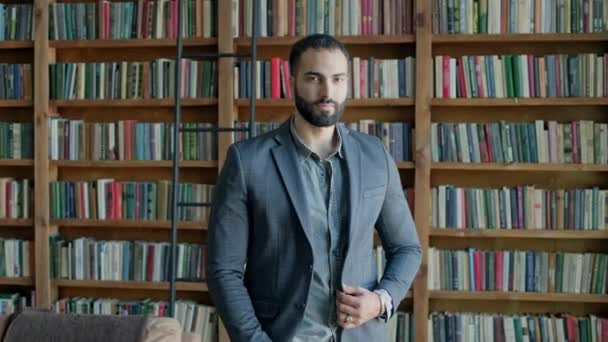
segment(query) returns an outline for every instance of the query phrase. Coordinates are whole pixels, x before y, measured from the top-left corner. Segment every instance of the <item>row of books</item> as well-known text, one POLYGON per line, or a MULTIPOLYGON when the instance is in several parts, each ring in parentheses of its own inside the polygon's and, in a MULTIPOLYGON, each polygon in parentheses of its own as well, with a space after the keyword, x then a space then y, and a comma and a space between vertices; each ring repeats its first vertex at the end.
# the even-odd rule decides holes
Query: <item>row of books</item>
POLYGON ((607 294, 608 254, 555 252, 510 250, 484 251, 471 248, 464 250, 441 250, 430 246, 428 253, 429 262, 428 283, 428 288, 432 290, 474 291, 529 292, 556 293, 607 294))
MULTIPOLYGON (((82 99, 123 99, 146 98, 170 98, 175 96, 175 72, 176 64, 175 60, 162 58, 151 61, 143 62, 70 63, 59 63, 50 65, 50 98, 55 99, 67 100, 82 99)), ((212 61, 198 61, 187 59, 182 59, 180 68, 181 74, 181 83, 179 87, 180 97, 185 98, 200 98, 217 97, 216 63, 212 61)))
POLYGON ((414 130, 411 122, 384 122, 368 119, 364 119, 357 122, 346 122, 345 126, 353 130, 378 137, 383 143, 395 161, 412 161, 413 156, 412 154, 414 139, 414 130))
MULTIPOLYGON (((173 123, 163 122, 139 122, 135 120, 123 120, 116 122, 90 123, 83 120, 72 120, 55 117, 49 119, 49 156, 51 160, 172 160, 173 155, 174 127, 173 123)), ((217 160, 217 133, 212 131, 187 131, 178 133, 178 152, 181 160, 217 160)), ((212 129, 217 126, 211 123, 197 122, 184 122, 179 127, 186 129, 212 129)))
POLYGON ((470 56, 452 57, 445 55, 434 56, 434 93, 436 98, 514 98, 579 97, 608 97, 608 54, 587 53, 574 55, 556 54, 542 56, 524 55, 506 55, 470 56))
POLYGON ((497 341, 512 342, 526 341, 533 342, 555 342, 570 341, 591 342, 595 341, 599 342, 608 340, 608 319, 592 315, 579 317, 569 314, 547 315, 508 315, 484 313, 466 313, 432 312, 427 321, 428 341, 439 342, 497 341))
POLYGON ((463 188, 450 185, 441 185, 432 189, 432 226, 438 228, 508 229, 583 230, 608 230, 608 190, 600 190, 596 187, 584 189, 540 189, 533 186, 519 186, 510 188, 504 187, 499 189, 463 188))
MULTIPOLYGON (((373 57, 367 58, 354 57, 349 63, 349 70, 351 77, 337 80, 339 82, 348 82, 348 97, 355 98, 388 98, 411 97, 415 96, 415 58, 411 57, 400 59, 377 59, 373 57)), ((260 60, 255 63, 256 72, 258 76, 255 91, 256 98, 293 98, 293 91, 289 81, 290 77, 289 62, 278 57, 274 57, 269 60, 260 60)), ((244 98, 249 97, 252 91, 251 86, 251 72, 252 64, 248 61, 239 61, 234 68, 234 98, 244 98)))
POLYGON ((30 241, 14 239, 4 239, 0 238, 0 277, 6 277, 10 278, 17 277, 31 277, 30 253, 31 245, 30 241))
POLYGON ((601 0, 562 0, 558 1, 538 0, 457 0, 453 1, 443 0, 433 0, 433 29, 435 33, 463 34, 484 33, 494 34, 515 33, 580 33, 603 32, 608 28, 608 13, 605 2, 601 0))
POLYGON ((31 122, 0 122, 0 159, 32 159, 34 147, 33 146, 33 126, 31 122))
POLYGON ((524 163, 555 163, 608 164, 608 124, 584 120, 561 123, 554 121, 535 120, 534 122, 509 122, 503 121, 491 123, 459 123, 435 122, 431 124, 431 157, 433 162, 455 162, 472 163, 488 162, 509 163, 513 162, 524 163))
MULTIPOLYGON (((323 33, 340 36, 351 35, 384 35, 413 34, 413 0, 407 0, 291 0, 258 0, 259 12, 259 35, 263 37, 270 36, 303 36, 316 33, 323 33)), ((252 36, 253 0, 233 0, 232 28, 233 36, 252 36)))
MULTIPOLYGON (((130 39, 153 39, 176 38, 178 29, 177 0, 143 0, 123 2, 113 2, 104 0, 96 3, 55 3, 49 5, 49 39, 56 40, 130 39)), ((187 0, 182 3, 182 37, 186 38, 195 37, 210 37, 215 35, 215 26, 216 14, 215 1, 207 0, 198 1, 194 0, 187 0)))
POLYGON ((0 219, 28 219, 32 216, 33 192, 31 181, 27 179, 17 179, 9 177, 0 177, 0 219))
MULTIPOLYGON (((60 235, 53 235, 50 239, 50 267, 51 277, 57 279, 86 280, 115 281, 138 281, 155 282, 170 281, 170 242, 134 241, 98 241, 93 238, 87 237, 78 238, 73 240, 66 240, 60 235)), ((176 279, 183 281, 201 281, 205 279, 206 246, 192 243, 178 243, 176 247, 176 279)))
MULTIPOLYGON (((139 220, 171 220, 172 190, 171 181, 166 180, 142 182, 128 181, 116 181, 112 179, 100 179, 93 181, 56 181, 50 182, 50 217, 56 219, 139 220)), ((180 203, 210 203, 214 186, 205 184, 180 183, 178 189, 178 219, 185 221, 206 221, 209 214, 209 206, 181 206, 180 203)))
POLYGON ((0 3, 0 41, 9 40, 33 40, 33 4, 14 4, 0 3))
MULTIPOLYGON (((414 130, 410 122, 384 122, 368 119, 363 119, 356 122, 344 122, 345 126, 353 130, 363 133, 376 136, 381 140, 395 161, 411 161, 412 157, 414 130)), ((281 123, 273 122, 255 122, 256 135, 263 134, 279 127, 281 123)), ((249 137, 248 132, 244 131, 237 131, 234 133, 235 141, 240 141, 249 137)), ((242 129, 249 127, 248 122, 235 122, 235 128, 242 129)))
POLYGON ((411 312, 395 311, 393 315, 389 321, 387 325, 387 342, 414 342, 414 316, 411 312))
MULTIPOLYGON (((159 317, 168 317, 169 303, 162 301, 155 301, 150 299, 136 300, 123 300, 110 298, 70 297, 58 300, 54 305, 55 312, 60 313, 85 314, 106 315, 151 315, 159 317)), ((180 323, 183 332, 199 334, 202 342, 215 342, 217 338, 218 316, 214 307, 197 303, 189 300, 176 300, 175 305, 175 314, 173 317, 180 323)))
POLYGON ((28 302, 27 297, 19 293, 9 293, 3 292, 5 293, 0 293, 0 315, 8 315, 13 313, 22 311, 24 309, 29 306, 31 306, 31 301, 28 306, 28 302))
POLYGON ((33 77, 31 64, 20 64, 0 63, 0 99, 15 99, 28 100, 32 99, 32 85, 33 77))

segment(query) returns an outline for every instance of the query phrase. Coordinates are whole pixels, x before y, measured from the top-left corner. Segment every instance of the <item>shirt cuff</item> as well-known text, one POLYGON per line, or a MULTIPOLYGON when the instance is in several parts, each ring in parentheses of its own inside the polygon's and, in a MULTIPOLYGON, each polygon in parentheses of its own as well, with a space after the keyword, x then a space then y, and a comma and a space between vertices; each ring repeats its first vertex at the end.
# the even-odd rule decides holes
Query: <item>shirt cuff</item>
POLYGON ((393 303, 392 302, 392 298, 388 292, 384 289, 377 289, 373 291, 373 292, 379 295, 380 298, 385 309, 384 313, 380 316, 378 317, 384 320, 386 323, 391 318, 392 314, 393 303))

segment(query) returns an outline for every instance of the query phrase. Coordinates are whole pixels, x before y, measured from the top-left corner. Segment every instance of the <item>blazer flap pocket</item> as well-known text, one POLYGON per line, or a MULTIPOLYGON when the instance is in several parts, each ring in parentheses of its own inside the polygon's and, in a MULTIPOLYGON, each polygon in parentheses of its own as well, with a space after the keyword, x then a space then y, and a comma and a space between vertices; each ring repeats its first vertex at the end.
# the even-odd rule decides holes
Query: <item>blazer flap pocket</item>
POLYGON ((377 187, 368 188, 363 191, 363 197, 365 198, 369 197, 378 196, 384 194, 385 192, 386 185, 382 185, 377 187))
POLYGON ((275 316, 276 316, 277 313, 279 308, 279 305, 272 302, 261 300, 253 300, 252 303, 254 307, 255 313, 257 317, 271 318, 275 316))

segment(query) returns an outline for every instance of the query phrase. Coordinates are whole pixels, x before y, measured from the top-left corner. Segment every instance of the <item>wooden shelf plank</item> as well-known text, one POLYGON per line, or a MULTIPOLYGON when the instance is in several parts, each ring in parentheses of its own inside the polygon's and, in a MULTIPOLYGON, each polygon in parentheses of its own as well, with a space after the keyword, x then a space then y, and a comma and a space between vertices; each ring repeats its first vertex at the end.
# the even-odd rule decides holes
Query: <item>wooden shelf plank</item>
MULTIPOLYGON (((50 104, 57 107, 170 107, 174 106, 175 101, 171 98, 167 98, 163 99, 128 99, 124 100, 120 99, 108 100, 51 100, 50 104)), ((185 107, 212 106, 217 104, 217 98, 204 98, 198 99, 186 98, 181 100, 181 105, 185 107)))
POLYGON ((583 33, 579 34, 561 33, 537 34, 436 34, 432 36, 432 42, 446 44, 473 43, 486 43, 490 42, 501 43, 533 43, 554 42, 558 43, 579 42, 604 42, 608 41, 608 33, 603 32, 601 33, 583 33))
POLYGON ((558 172, 573 172, 577 171, 596 172, 608 172, 608 165, 582 164, 552 164, 544 163, 540 164, 526 163, 465 163, 443 162, 433 162, 431 168, 434 170, 459 170, 482 171, 528 171, 545 172, 549 171, 558 172))
POLYGON ((34 164, 34 160, 32 159, 0 159, 0 166, 4 167, 5 166, 33 166, 34 164))
POLYGON ((0 277, 0 285, 22 286, 33 286, 34 282, 32 277, 22 277, 16 278, 0 277))
POLYGON ((34 225, 33 219, 0 219, 0 226, 9 227, 30 227, 34 225))
POLYGON ((18 108, 33 107, 33 101, 31 100, 25 100, 5 99, 0 99, 0 107, 13 108, 18 108))
POLYGON ((435 98, 431 99, 431 106, 438 107, 457 107, 461 106, 488 107, 513 106, 585 106, 608 105, 608 98, 574 97, 571 98, 559 97, 553 98, 503 98, 499 99, 491 98, 459 98, 455 99, 435 98))
POLYGON ((16 49, 33 48, 34 46, 34 42, 30 40, 19 40, 15 41, 0 41, 0 49, 16 49))
MULTIPOLYGON (((127 281, 106 281, 84 280, 71 280, 57 279, 51 281, 53 286, 61 287, 84 288, 107 288, 126 289, 149 290, 169 290, 169 282, 149 282, 127 281)), ((208 292, 207 284, 203 282, 176 282, 176 289, 179 291, 204 292, 208 292)))
MULTIPOLYGON (((171 229, 171 221, 165 220, 160 221, 144 220, 101 220, 79 219, 60 219, 62 220, 52 219, 51 221, 51 225, 65 227, 93 227, 98 228, 109 227, 132 228, 159 229, 171 229)), ((185 230, 207 230, 207 221, 182 221, 178 223, 178 229, 185 230)))
POLYGON ((565 293, 531 293, 509 292, 487 291, 452 291, 430 290, 430 299, 453 300, 489 301, 519 301, 540 302, 587 303, 608 304, 608 295, 583 294, 565 293))
POLYGON ((510 238, 549 239, 566 239, 570 240, 601 239, 608 239, 608 230, 600 231, 576 230, 554 230, 532 229, 513 229, 509 230, 501 229, 468 229, 446 228, 432 228, 430 231, 430 237, 466 238, 486 238, 499 239, 510 238))
POLYGON ((398 169, 415 169, 415 165, 414 162, 408 161, 398 161, 396 162, 398 169))
MULTIPOLYGON (((131 160, 127 161, 120 161, 110 160, 106 161, 92 160, 81 161, 60 160, 56 161, 51 161, 51 165, 59 167, 70 168, 160 168, 172 167, 173 163, 169 160, 155 161, 135 161, 131 160)), ((180 168, 218 168, 218 161, 214 160, 215 161, 181 161, 179 164, 180 168)))
MULTIPOLYGON (((87 48, 101 48, 105 49, 118 48, 137 48, 160 47, 175 47, 178 42, 174 39, 98 39, 94 40, 49 40, 49 45, 51 48, 62 49, 87 48)), ((185 38, 183 41, 183 47, 204 46, 210 46, 217 45, 217 38, 185 38)))
MULTIPOLYGON (((346 106, 349 107, 393 107, 412 106, 416 103, 413 98, 399 98, 395 99, 377 98, 370 98, 368 99, 347 99, 346 106)), ((293 108, 294 104, 292 99, 256 99, 256 107, 280 107, 293 108)), ((249 107, 249 99, 236 99, 236 105, 240 107, 249 107)))
MULTIPOLYGON (((374 45, 399 44, 415 43, 415 35, 374 35, 372 36, 337 36, 336 38, 342 43, 346 45, 353 45, 357 44, 374 45)), ((257 46, 283 46, 290 47, 297 41, 303 37, 290 37, 259 37, 257 40, 257 46)), ((251 44, 251 39, 248 37, 239 37, 234 40, 238 48, 239 47, 249 47, 251 44)))

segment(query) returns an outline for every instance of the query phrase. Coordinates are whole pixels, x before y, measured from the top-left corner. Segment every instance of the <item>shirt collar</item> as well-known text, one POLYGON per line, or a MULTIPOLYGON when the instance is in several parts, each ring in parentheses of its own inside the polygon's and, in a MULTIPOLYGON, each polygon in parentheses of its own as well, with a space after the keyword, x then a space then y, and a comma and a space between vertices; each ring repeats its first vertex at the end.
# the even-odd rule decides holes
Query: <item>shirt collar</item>
MULTIPOLYGON (((297 150, 299 160, 302 161, 314 155, 318 158, 318 155, 311 150, 309 146, 306 145, 298 135, 295 126, 295 120, 293 114, 290 118, 290 131, 297 150)), ((330 154, 327 158, 328 160, 332 157, 337 154, 341 158, 343 158, 343 145, 342 143, 343 141, 339 127, 337 124, 335 130, 337 137, 337 145, 335 149, 330 154)))

